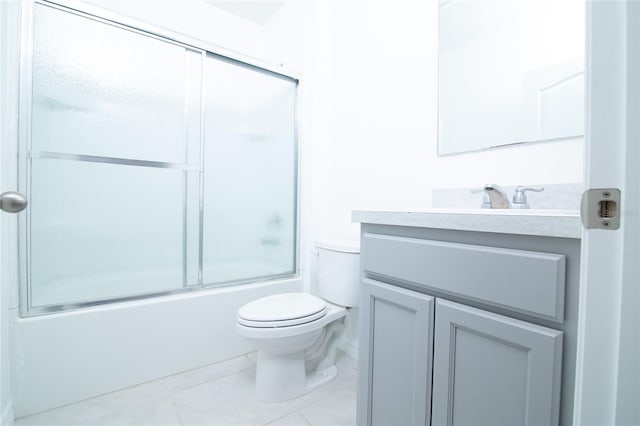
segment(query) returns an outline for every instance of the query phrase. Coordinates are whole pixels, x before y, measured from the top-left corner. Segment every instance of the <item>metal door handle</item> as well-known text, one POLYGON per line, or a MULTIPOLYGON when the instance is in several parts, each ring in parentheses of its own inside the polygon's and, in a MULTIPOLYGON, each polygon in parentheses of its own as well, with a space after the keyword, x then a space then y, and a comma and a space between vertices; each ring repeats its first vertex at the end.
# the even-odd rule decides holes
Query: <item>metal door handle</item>
POLYGON ((26 197, 22 194, 17 192, 9 191, 0 194, 0 209, 6 212, 11 213, 16 213, 20 212, 25 209, 28 203, 26 197))

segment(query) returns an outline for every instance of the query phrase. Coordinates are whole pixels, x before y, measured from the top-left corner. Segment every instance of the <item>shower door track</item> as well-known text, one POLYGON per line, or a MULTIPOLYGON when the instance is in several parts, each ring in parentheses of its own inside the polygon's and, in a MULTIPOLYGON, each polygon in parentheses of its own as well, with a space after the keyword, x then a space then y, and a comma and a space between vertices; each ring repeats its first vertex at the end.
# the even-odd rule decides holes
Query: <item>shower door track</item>
POLYGON ((163 41, 168 41, 186 48, 193 50, 205 52, 265 71, 297 81, 301 80, 298 73, 282 64, 274 64, 262 59, 229 49, 161 27, 131 18, 91 5, 72 0, 24 0, 23 3, 37 3, 80 15, 121 28, 157 38, 163 41))

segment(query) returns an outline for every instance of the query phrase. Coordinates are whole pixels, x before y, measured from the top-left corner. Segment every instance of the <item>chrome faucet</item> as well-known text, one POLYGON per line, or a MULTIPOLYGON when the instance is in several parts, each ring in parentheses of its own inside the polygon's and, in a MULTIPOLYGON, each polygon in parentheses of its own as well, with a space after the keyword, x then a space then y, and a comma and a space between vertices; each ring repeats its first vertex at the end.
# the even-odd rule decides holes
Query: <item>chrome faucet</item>
POLYGON ((507 209, 511 207, 511 204, 507 195, 498 185, 494 184, 486 184, 483 189, 488 196, 489 200, 490 208, 495 209, 507 209))

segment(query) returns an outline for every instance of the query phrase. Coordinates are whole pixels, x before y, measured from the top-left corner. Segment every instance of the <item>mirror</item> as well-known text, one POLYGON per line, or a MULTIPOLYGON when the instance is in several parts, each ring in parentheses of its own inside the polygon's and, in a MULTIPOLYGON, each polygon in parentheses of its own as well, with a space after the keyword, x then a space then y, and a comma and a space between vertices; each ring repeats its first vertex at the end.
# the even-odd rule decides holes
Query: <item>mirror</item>
POLYGON ((584 0, 439 0, 438 155, 447 155, 518 143, 553 140, 577 137, 584 134, 584 80, 585 12, 584 0))

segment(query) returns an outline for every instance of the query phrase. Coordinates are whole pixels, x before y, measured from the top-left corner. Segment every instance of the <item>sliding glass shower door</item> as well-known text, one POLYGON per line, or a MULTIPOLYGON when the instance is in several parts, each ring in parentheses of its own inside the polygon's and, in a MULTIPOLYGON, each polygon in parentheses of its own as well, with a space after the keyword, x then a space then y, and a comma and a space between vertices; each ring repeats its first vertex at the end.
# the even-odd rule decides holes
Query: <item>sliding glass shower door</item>
POLYGON ((22 164, 25 170, 23 186, 31 198, 23 231, 26 278, 21 295, 21 314, 30 315, 131 298, 296 274, 296 193, 295 80, 211 54, 204 50, 44 2, 36 2, 32 15, 31 52, 24 60, 22 103, 22 164))
POLYGON ((210 55, 205 61, 206 100, 205 123, 204 225, 203 280, 209 283, 216 283, 290 274, 295 272, 296 210, 296 192, 295 103, 296 85, 291 79, 239 63, 210 55))

